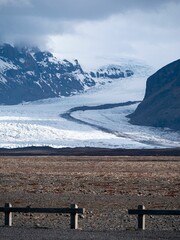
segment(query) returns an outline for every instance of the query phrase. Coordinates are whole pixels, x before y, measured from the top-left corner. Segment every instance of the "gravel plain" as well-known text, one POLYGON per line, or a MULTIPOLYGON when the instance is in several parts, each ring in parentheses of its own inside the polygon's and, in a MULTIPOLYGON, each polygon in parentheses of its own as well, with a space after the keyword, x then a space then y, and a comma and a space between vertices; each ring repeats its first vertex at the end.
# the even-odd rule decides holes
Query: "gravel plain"
POLYGON ((3 214, 0 212, 0 239, 111 239, 180 239, 180 216, 146 216, 146 230, 142 232, 137 231, 137 217, 132 215, 128 215, 128 209, 136 209, 139 204, 143 204, 148 209, 180 209, 180 157, 148 156, 84 156, 25 156, 19 156, 7 157, 0 157, 0 206, 4 206, 4 202, 9 202, 15 207, 69 207, 71 203, 76 203, 79 207, 83 207, 86 211, 84 215, 79 217, 79 228, 82 230, 69 230, 70 216, 67 214, 47 214, 13 213, 13 225, 10 229, 4 226, 3 214))

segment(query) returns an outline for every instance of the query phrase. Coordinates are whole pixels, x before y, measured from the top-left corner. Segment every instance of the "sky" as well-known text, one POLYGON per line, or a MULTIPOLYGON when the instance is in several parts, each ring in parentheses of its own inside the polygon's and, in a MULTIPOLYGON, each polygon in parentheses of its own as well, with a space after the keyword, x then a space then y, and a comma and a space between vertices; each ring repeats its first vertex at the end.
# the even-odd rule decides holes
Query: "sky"
POLYGON ((143 0, 45 0, 0 0, 0 42, 3 43, 36 45, 41 49, 45 49, 51 51, 58 57, 62 59, 77 59, 86 66, 93 67, 97 65, 102 65, 106 62, 110 64, 118 62, 120 58, 135 59, 140 59, 157 69, 171 62, 180 58, 180 0, 153 0, 149 1, 143 0))

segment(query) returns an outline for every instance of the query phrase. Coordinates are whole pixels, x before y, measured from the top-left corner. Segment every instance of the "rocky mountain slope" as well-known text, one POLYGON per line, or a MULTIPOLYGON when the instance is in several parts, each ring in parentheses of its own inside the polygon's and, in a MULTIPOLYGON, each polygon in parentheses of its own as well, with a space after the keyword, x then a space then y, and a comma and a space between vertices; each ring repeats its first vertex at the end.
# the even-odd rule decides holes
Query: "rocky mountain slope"
POLYGON ((56 58, 49 52, 43 52, 36 48, 20 48, 14 47, 8 44, 5 44, 0 47, 0 104, 15 104, 19 103, 23 101, 31 101, 40 99, 56 97, 63 96, 69 96, 75 94, 95 85, 95 82, 88 74, 84 73, 80 65, 76 59, 73 63, 66 60, 61 61, 56 58))
POLYGON ((60 60, 55 57, 49 52, 45 51, 41 51, 37 48, 21 47, 15 47, 8 44, 4 44, 0 46, 0 104, 17 104, 26 101, 34 101, 34 100, 50 98, 65 96, 69 96, 83 92, 89 88, 96 85, 96 83, 101 84, 98 80, 98 78, 111 79, 124 78, 133 75, 133 71, 128 69, 121 70, 121 66, 112 66, 112 65, 101 68, 94 72, 88 73, 84 71, 78 61, 71 62, 67 60, 60 60))
POLYGON ((146 90, 145 96, 143 100, 139 105, 133 114, 129 115, 131 124, 142 125, 160 127, 164 127, 171 128, 176 130, 180 130, 180 60, 176 61, 171 63, 161 69, 147 79, 146 90))

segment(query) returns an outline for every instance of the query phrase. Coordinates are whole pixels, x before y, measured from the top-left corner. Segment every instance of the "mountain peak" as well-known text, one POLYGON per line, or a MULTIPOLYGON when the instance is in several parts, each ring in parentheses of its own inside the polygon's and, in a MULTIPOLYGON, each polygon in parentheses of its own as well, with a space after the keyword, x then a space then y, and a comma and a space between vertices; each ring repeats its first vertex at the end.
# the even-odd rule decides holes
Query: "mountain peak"
POLYGON ((23 45, 13 46, 9 44, 4 44, 0 46, 0 104, 16 104, 25 101, 32 101, 41 99, 68 96, 83 92, 95 85, 102 85, 110 83, 115 80, 116 80, 132 76, 138 73, 146 72, 147 68, 141 65, 131 64, 130 65, 124 64, 125 65, 119 64, 111 64, 105 65, 92 72, 84 71, 78 60, 71 61, 58 59, 50 51, 42 51, 36 47, 23 45))
POLYGON ((53 54, 48 51, 40 51, 40 49, 35 47, 30 47, 25 46, 17 47, 12 46, 9 44, 3 44, 0 48, 0 104, 15 104, 19 103, 23 101, 32 101, 40 99, 64 96, 70 96, 76 93, 81 92, 90 87, 96 85, 93 79, 86 75, 84 73, 78 61, 74 64, 68 61, 59 61, 53 54))
POLYGON ((15 45, 15 46, 20 52, 25 53, 31 53, 29 54, 40 52, 41 50, 36 46, 21 45, 15 45))

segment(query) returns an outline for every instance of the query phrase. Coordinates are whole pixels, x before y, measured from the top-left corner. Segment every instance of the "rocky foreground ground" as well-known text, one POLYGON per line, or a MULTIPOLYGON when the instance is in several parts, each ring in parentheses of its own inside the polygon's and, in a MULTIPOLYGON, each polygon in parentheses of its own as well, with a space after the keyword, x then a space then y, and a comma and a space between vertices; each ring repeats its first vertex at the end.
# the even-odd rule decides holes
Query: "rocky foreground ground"
MULTIPOLYGON (((147 209, 180 209, 180 157, 148 156, 124 157, 114 156, 85 156, 78 157, 69 156, 65 157, 61 156, 19 156, 7 157, 0 157, 0 206, 4 206, 4 202, 10 202, 15 207, 69 207, 71 203, 76 203, 79 207, 83 207, 86 211, 84 215, 79 217, 79 226, 82 230, 77 230, 79 235, 75 238, 78 233, 72 233, 69 229, 70 218, 68 214, 45 214, 13 213, 13 225, 10 231, 4 227, 4 216, 0 212, 0 239, 17 239, 9 237, 10 232, 27 231, 46 231, 48 237, 48 231, 53 230, 54 234, 60 231, 71 234, 71 237, 63 238, 63 234, 59 239, 102 239, 96 234, 105 234, 103 239, 180 239, 180 216, 146 216, 146 235, 150 232, 157 232, 153 238, 143 238, 138 236, 137 227, 137 220, 136 216, 128 215, 128 209, 135 209, 140 204, 144 204, 147 209), (120 238, 119 232, 134 234, 134 237, 120 238), (105 237, 108 233, 112 234, 113 238, 105 237), (167 233, 169 234, 159 234, 162 232, 167 233)), ((41 233, 42 238, 36 239, 57 239, 57 237, 45 238, 41 233)))

